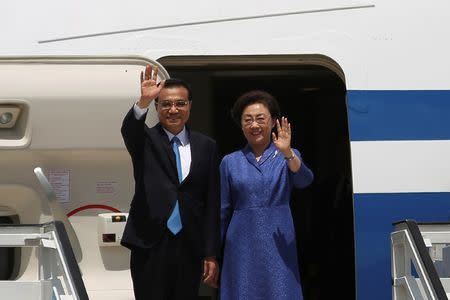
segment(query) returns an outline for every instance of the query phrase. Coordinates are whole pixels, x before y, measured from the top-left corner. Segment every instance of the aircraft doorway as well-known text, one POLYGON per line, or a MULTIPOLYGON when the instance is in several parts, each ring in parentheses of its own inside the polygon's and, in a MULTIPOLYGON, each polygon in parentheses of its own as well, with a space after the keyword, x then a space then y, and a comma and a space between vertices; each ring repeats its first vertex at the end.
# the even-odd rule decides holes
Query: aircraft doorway
POLYGON ((280 103, 282 114, 288 118, 292 126, 292 146, 300 150, 304 160, 313 171, 315 176, 314 184, 306 189, 294 192, 291 204, 296 230, 298 251, 303 292, 305 300, 338 298, 355 299, 356 295, 355 286, 354 228, 349 135, 348 130, 346 100, 346 90, 342 72, 337 64, 327 57, 310 55, 312 56, 273 56, 165 57, 158 60, 167 70, 171 77, 184 78, 193 88, 193 104, 190 121, 191 127, 207 134, 216 139, 222 156, 243 147, 245 140, 239 127, 232 122, 229 109, 240 94, 253 89, 262 89, 274 95, 280 103), (348 275, 342 276, 344 270, 348 275))

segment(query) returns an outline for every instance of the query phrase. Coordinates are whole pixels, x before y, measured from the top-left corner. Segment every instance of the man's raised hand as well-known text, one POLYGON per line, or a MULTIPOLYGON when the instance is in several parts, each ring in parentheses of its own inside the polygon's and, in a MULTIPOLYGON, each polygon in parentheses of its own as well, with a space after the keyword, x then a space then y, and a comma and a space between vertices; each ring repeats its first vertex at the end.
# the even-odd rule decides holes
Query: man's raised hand
POLYGON ((141 108, 147 108, 150 104, 159 94, 164 85, 164 81, 162 81, 157 85, 158 66, 153 66, 149 64, 146 66, 145 73, 143 70, 140 75, 141 92, 141 96, 137 104, 141 108))

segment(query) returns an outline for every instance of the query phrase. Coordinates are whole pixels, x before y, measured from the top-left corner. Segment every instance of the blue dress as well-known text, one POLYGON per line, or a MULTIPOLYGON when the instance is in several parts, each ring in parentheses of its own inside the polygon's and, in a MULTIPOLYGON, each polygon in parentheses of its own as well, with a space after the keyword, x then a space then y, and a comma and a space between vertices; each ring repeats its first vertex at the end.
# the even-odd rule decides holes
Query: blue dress
MULTIPOLYGON (((303 162, 299 171, 295 173, 291 172, 284 157, 277 149, 272 142, 265 151, 258 162, 248 144, 244 149, 232 153, 224 157, 220 165, 221 181, 221 229, 224 252, 222 271, 220 282, 220 300, 257 299, 285 299, 289 300, 298 299, 303 299, 302 294, 298 268, 295 231, 289 205, 292 189, 305 187, 313 181, 313 174, 303 162)), ((294 149, 296 155, 300 157, 300 153, 294 149)))

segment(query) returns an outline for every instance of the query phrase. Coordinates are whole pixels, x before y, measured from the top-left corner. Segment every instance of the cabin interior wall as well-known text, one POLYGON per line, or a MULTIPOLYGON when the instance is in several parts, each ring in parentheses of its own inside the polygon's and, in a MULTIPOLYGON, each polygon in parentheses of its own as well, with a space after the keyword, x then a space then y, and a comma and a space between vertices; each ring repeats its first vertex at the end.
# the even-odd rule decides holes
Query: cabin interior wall
POLYGON ((353 207, 351 181, 350 150, 345 97, 345 86, 341 79, 331 72, 321 68, 308 67, 296 69, 283 67, 257 68, 243 68, 232 70, 228 67, 219 68, 186 68, 165 66, 171 76, 185 79, 192 87, 194 96, 190 123, 191 127, 215 138, 218 144, 221 156, 241 148, 246 144, 240 128, 231 120, 230 109, 235 99, 241 94, 252 89, 263 89, 273 94, 280 103, 282 113, 289 118, 293 129, 293 145, 301 151, 304 160, 315 174, 315 180, 312 186, 294 192, 291 205, 297 234, 297 240, 303 291, 306 300, 338 298, 355 299, 353 207), (343 270, 352 273, 344 277, 343 270))

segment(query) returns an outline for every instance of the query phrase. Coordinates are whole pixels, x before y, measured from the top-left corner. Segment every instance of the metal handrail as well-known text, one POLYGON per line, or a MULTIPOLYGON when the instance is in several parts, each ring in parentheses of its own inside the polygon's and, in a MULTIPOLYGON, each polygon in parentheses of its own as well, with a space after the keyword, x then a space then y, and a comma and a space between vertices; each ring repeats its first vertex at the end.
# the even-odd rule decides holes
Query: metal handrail
POLYGON ((392 270, 392 286, 393 284, 392 297, 395 300, 418 299, 429 299, 446 300, 447 298, 445 291, 434 266, 417 224, 414 220, 406 220, 394 224, 396 231, 391 233, 391 248, 392 270), (413 265, 417 273, 421 288, 418 284, 418 280, 412 275, 411 264, 413 265))
POLYGON ((85 300, 89 299, 82 277, 65 228, 63 223, 59 221, 55 221, 43 224, 31 225, 17 224, 13 225, 9 224, 0 224, 0 247, 34 247, 38 249, 39 281, 50 281, 52 285, 52 290, 58 300, 63 294, 66 300, 68 296, 75 300, 85 300))

